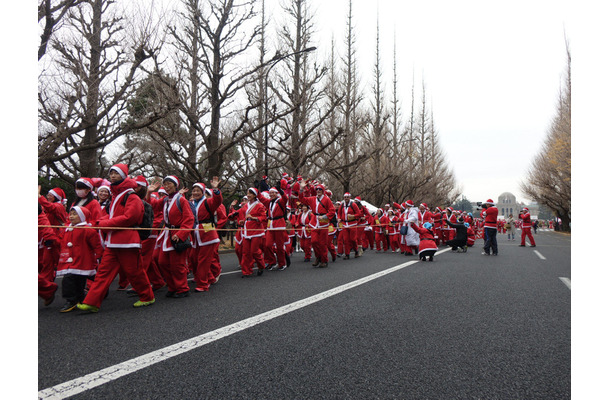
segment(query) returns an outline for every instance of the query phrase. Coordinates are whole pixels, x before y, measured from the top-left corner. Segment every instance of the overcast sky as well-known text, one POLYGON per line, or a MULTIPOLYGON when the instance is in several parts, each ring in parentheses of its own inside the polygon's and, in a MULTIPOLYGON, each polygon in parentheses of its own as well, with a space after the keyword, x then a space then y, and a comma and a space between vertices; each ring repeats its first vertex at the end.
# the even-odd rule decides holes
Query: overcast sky
MULTIPOLYGON (((425 83, 427 97, 448 163, 453 169, 465 196, 472 201, 497 200, 499 194, 510 191, 521 201, 528 201, 520 191, 519 184, 543 141, 553 115, 566 65, 565 35, 570 38, 570 14, 566 1, 514 1, 510 2, 458 1, 353 0, 353 9, 361 89, 369 90, 373 71, 377 14, 379 14, 382 58, 388 99, 391 93, 394 35, 396 39, 398 77, 404 117, 408 117, 410 110, 411 87, 415 79, 416 107, 420 104, 421 86, 425 83)), ((348 7, 348 0, 311 0, 317 28, 318 56, 327 56, 332 35, 343 53, 348 7)), ((274 2, 267 0, 272 8, 274 2)))

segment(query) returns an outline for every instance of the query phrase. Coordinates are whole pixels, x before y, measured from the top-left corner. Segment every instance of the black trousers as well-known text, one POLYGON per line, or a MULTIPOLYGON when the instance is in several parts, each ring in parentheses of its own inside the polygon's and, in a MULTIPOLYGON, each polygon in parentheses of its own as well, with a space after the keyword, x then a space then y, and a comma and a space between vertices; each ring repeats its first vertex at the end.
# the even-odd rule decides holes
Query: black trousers
POLYGON ((88 277, 82 275, 68 274, 64 276, 62 283, 62 297, 68 301, 72 303, 76 303, 80 302, 84 299, 85 295, 84 291, 88 277))
POLYGON ((498 249, 496 235, 497 237, 497 229, 491 228, 485 228, 485 237, 484 252, 488 254, 490 253, 490 247, 493 254, 498 254, 498 249))
POLYGON ((467 239, 454 239, 446 242, 447 245, 452 247, 452 250, 457 250, 457 247, 465 247, 467 243, 467 239))

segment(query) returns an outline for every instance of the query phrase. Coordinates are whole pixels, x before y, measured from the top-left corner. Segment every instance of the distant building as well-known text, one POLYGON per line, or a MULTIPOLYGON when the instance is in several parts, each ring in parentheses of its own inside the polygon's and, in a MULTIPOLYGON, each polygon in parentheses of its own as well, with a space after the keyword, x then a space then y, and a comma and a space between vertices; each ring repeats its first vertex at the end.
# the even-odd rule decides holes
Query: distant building
POLYGON ((522 207, 522 204, 517 203, 515 195, 509 192, 503 192, 498 198, 496 205, 498 212, 499 216, 506 218, 511 214, 516 218, 518 217, 518 214, 522 207))

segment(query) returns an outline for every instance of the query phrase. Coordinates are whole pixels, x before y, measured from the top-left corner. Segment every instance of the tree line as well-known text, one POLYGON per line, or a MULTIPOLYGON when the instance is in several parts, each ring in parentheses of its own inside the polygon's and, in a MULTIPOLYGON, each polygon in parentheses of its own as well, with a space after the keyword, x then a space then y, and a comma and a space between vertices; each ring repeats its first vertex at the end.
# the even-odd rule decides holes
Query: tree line
POLYGON ((396 57, 396 39, 391 66, 385 66, 381 54, 380 26, 377 20, 375 60, 370 87, 363 87, 359 67, 358 40, 351 0, 345 20, 345 36, 327 38, 331 51, 325 61, 315 50, 323 43, 316 35, 316 19, 307 0, 285 0, 272 18, 280 23, 272 24, 265 0, 180 0, 161 10, 156 2, 113 0, 39 0, 38 20, 40 25, 38 110, 39 114, 38 158, 39 175, 73 184, 78 177, 106 176, 110 166, 119 161, 130 165, 130 173, 151 176, 177 175, 188 185, 220 176, 226 197, 242 193, 264 175, 279 179, 282 173, 320 179, 340 198, 345 190, 359 195, 376 205, 411 198, 446 207, 459 196, 453 172, 447 163, 426 97, 425 82, 421 82, 421 98, 415 99, 415 80, 406 101, 398 90, 401 74, 396 57), (386 67, 391 69, 390 80, 386 80, 386 67))

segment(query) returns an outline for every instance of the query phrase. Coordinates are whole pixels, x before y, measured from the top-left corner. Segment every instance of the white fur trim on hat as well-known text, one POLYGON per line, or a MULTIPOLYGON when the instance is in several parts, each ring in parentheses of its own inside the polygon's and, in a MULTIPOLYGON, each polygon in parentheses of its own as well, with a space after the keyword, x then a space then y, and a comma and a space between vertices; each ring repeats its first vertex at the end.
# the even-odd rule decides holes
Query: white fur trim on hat
POLYGON ((116 165, 115 165, 110 168, 111 172, 113 170, 119 174, 123 179, 125 179, 127 178, 127 174, 119 167, 116 165))
POLYGON ((164 183, 166 180, 170 180, 172 182, 177 186, 175 187, 179 187, 180 183, 177 177, 172 175, 168 176, 166 176, 163 180, 164 183))
POLYGON ((72 209, 74 209, 77 213, 81 221, 82 222, 86 222, 86 218, 85 215, 82 210, 80 206, 73 206, 72 209))

